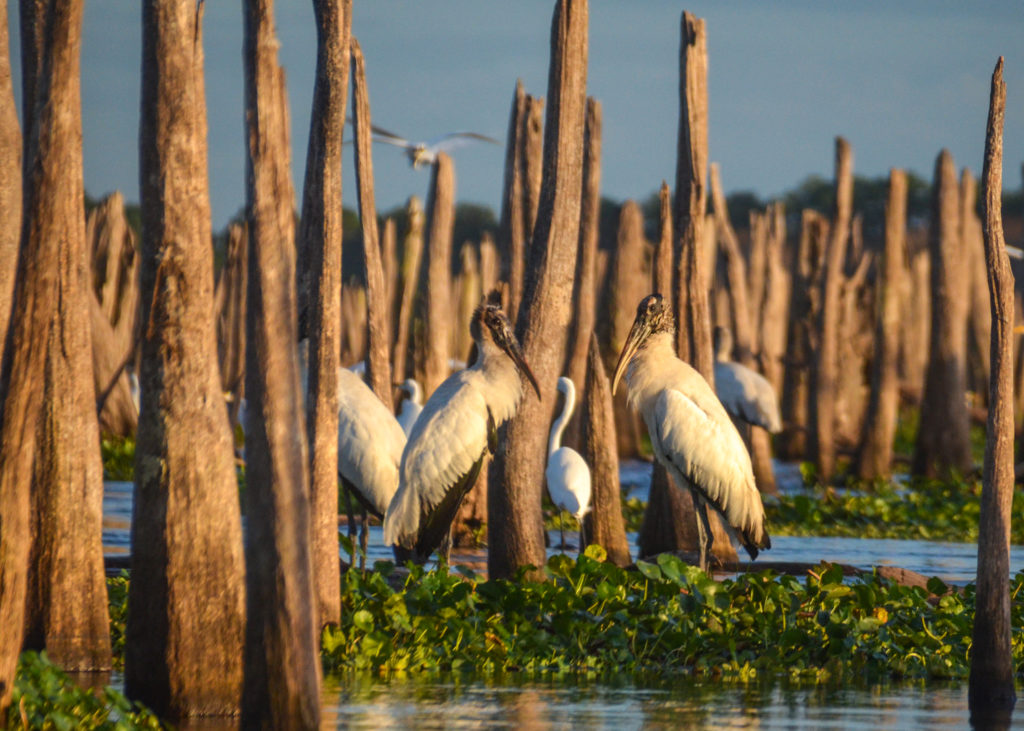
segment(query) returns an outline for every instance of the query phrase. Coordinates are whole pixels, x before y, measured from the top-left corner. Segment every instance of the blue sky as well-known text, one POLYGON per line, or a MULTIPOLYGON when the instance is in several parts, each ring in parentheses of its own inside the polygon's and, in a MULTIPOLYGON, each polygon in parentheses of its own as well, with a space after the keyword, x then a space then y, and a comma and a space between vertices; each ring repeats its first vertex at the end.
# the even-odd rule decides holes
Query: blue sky
MULTIPOLYGON (((999 55, 1006 56, 1007 102, 1004 185, 1020 188, 1024 143, 1024 14, 1018 0, 965 3, 942 0, 822 2, 689 2, 591 0, 588 90, 602 103, 604 116, 603 193, 613 198, 644 198, 674 176, 678 96, 679 19, 684 7, 707 21, 709 54, 710 157, 721 164, 726 190, 752 190, 763 197, 780 194, 811 174, 831 176, 834 135, 842 134, 853 143, 856 173, 878 177, 896 165, 929 177, 937 151, 948 146, 958 164, 980 173, 991 71, 999 55)), ((515 79, 522 78, 529 93, 545 97, 552 0, 493 2, 478 0, 355 0, 353 28, 366 57, 371 109, 375 123, 413 139, 427 139, 452 130, 475 130, 504 140, 515 79)), ((130 201, 138 197, 137 151, 141 14, 139 0, 86 0, 83 52, 83 136, 86 189, 95 196, 119 188, 130 201)), ((213 224, 218 229, 244 204, 244 156, 240 1, 207 0, 205 31, 213 224)), ((311 3, 304 0, 278 0, 276 13, 291 106, 293 177, 298 190, 303 178, 316 45, 311 3)), ((458 199, 498 207, 504 155, 496 145, 472 145, 454 151, 458 199)), ((378 210, 401 204, 411 194, 426 195, 429 172, 412 170, 399 150, 378 144, 374 158, 378 210)), ((20 82, 16 2, 8 0, 16 89, 20 82)), ((350 155, 345 159, 344 201, 354 208, 355 186, 350 155)))

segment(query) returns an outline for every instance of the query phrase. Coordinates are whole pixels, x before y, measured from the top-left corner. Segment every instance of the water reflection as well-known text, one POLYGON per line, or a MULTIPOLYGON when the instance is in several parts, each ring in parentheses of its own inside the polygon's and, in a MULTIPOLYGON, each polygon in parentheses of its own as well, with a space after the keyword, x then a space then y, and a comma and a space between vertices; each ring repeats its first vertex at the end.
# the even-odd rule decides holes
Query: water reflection
POLYGON ((453 728, 482 727, 538 729, 554 728, 625 729, 712 726, 723 728, 852 729, 963 728, 968 721, 966 685, 801 686, 780 682, 762 682, 744 686, 725 686, 712 680, 603 679, 599 682, 569 678, 540 682, 525 682, 512 678, 477 681, 455 678, 439 681, 404 679, 379 680, 326 678, 323 727, 380 729, 393 728, 453 728))

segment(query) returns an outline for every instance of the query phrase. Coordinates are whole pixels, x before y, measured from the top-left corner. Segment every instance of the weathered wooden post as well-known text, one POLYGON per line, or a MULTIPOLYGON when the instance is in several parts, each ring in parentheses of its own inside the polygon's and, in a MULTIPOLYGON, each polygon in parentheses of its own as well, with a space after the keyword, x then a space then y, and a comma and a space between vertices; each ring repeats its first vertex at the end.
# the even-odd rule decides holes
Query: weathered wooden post
POLYGON ((983 241, 983 228, 976 212, 977 200, 977 182, 969 169, 963 168, 960 179, 960 217, 961 237, 964 254, 963 266, 967 269, 968 285, 967 327, 966 374, 967 389, 979 395, 983 405, 987 402, 987 386, 989 382, 990 360, 989 352, 991 323, 991 315, 989 303, 989 291, 983 241))
POLYGON ((212 284, 213 274, 207 170, 206 114, 200 10, 189 0, 153 0, 144 4, 142 111, 140 129, 140 165, 143 225, 141 275, 143 333, 140 379, 144 393, 136 453, 136 479, 125 666, 126 693, 171 717, 237 714, 242 689, 245 597, 241 520, 233 458, 233 443, 223 399, 217 359, 212 284))
POLYGON ((538 215, 532 237, 524 296, 515 327, 526 359, 540 385, 541 401, 526 392, 515 418, 505 424, 491 469, 488 489, 489 535, 488 571, 491 577, 510 577, 523 565, 543 566, 545 557, 541 497, 546 454, 544 447, 556 396, 556 380, 564 363, 568 326, 571 316, 570 300, 578 246, 587 70, 588 0, 557 0, 552 23, 547 117, 544 145, 545 160, 538 215))
POLYGON ((403 239, 401 273, 402 288, 399 306, 398 323, 393 354, 393 372, 396 380, 403 380, 409 375, 408 358, 415 295, 420 282, 423 245, 424 216, 422 206, 417 196, 411 196, 406 207, 408 227, 403 239))
MULTIPOLYGON (((454 216, 455 181, 452 160, 444 153, 439 153, 434 164, 428 201, 427 238, 427 258, 424 272, 426 293, 424 304, 425 341, 422 353, 421 382, 425 399, 447 378, 450 372, 449 361, 451 354, 451 328, 457 324, 452 322, 451 301, 451 257, 454 216)), ((468 323, 457 323, 461 327, 468 327, 468 323)))
MULTIPOLYGON (((14 97, 10 58, 7 9, 6 5, 0 11, 0 360, 2 360, 3 352, 12 305, 21 229, 22 199, 22 139, 14 97)), ((30 114, 31 110, 26 110, 26 117, 30 114)))
POLYGON ((1012 389, 1013 278, 1006 253, 1001 214, 1002 184, 1002 142, 1005 108, 1005 85, 1002 78, 1003 60, 1000 56, 992 78, 990 107, 987 125, 983 177, 984 238, 991 306, 991 364, 988 419, 979 528, 976 603, 969 685, 969 704, 972 724, 979 727, 993 722, 1008 721, 1016 700, 1013 661, 1011 650, 1011 602, 1008 583, 1011 511, 1014 477, 1014 434, 1012 389))
POLYGON ((391 340, 387 306, 387 291, 384 277, 375 204, 371 144, 369 96, 367 91, 364 56, 358 43, 353 37, 350 42, 353 71, 353 91, 356 167, 360 220, 363 236, 367 309, 367 382, 388 409, 392 409, 392 391, 391 364, 389 354, 391 340))
POLYGON ((513 323, 521 299, 527 237, 525 229, 524 203, 523 144, 524 119, 526 112, 526 95, 521 79, 517 79, 511 110, 507 137, 501 214, 498 242, 502 257, 502 276, 509 285, 508 296, 505 303, 510 319, 513 323))
POLYGON ((585 533, 589 543, 596 543, 605 548, 610 562, 623 567, 632 563, 622 515, 618 455, 616 451, 615 425, 610 386, 596 338, 592 331, 590 346, 584 399, 582 406, 583 455, 591 471, 591 512, 584 517, 585 533))
MULTIPOLYGON (((314 0, 317 29, 317 58, 298 248, 308 256, 308 390, 306 420, 309 442, 313 581, 316 600, 316 627, 341 622, 340 569, 338 557, 338 369, 340 365, 342 256, 342 138, 345 124, 350 52, 351 0, 314 0)), ((390 343, 385 341, 385 358, 390 343)))
POLYGON ((885 213, 885 233, 884 248, 876 288, 876 320, 874 357, 869 404, 863 427, 863 434, 855 468, 858 478, 869 480, 890 475, 899 398, 898 364, 901 308, 901 295, 903 287, 907 197, 907 185, 905 172, 894 168, 890 172, 888 196, 885 213))
POLYGON ((241 725, 299 728, 318 728, 320 712, 320 666, 314 615, 307 449, 297 349, 297 309, 295 295, 294 196, 290 178, 287 103, 283 70, 278 66, 272 0, 246 0, 244 7, 244 57, 247 134, 247 213, 250 240, 246 370, 247 418, 247 532, 246 539, 247 619, 241 725))
POLYGON ((782 393, 784 369, 782 359, 786 351, 791 290, 791 279, 784 262, 787 236, 784 207, 782 203, 773 203, 766 209, 767 229, 764 298, 756 313, 760 338, 760 358, 761 372, 773 386, 777 395, 782 393))
POLYGON ((218 352, 222 389, 229 394, 231 399, 229 410, 233 423, 237 416, 240 401, 244 392, 246 311, 248 268, 248 235, 244 224, 233 223, 228 227, 226 257, 217 283, 215 297, 217 302, 218 352))
POLYGON ((920 424, 912 467, 913 474, 933 476, 955 471, 965 475, 972 467, 969 438, 969 422, 965 399, 966 377, 965 366, 968 271, 964 265, 959 219, 959 194, 954 163, 948 150, 943 150, 936 160, 932 218, 929 235, 931 254, 931 321, 930 352, 920 416, 920 424))
POLYGON ((843 270, 852 212, 853 188, 853 172, 852 151, 846 140, 840 137, 836 139, 835 160, 835 204, 822 277, 818 285, 821 305, 815 325, 817 345, 813 350, 810 373, 808 423, 808 458, 816 464, 820 479, 826 483, 832 475, 835 465, 835 449, 836 399, 838 388, 838 343, 841 288, 844 274, 843 270))

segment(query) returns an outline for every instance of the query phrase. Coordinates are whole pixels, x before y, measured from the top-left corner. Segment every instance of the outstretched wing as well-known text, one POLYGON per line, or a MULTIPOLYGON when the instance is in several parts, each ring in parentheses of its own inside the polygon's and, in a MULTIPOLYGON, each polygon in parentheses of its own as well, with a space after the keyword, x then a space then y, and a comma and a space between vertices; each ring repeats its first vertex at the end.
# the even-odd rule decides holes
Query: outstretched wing
POLYGON ((485 142, 497 145, 502 145, 499 141, 488 136, 473 132, 463 131, 459 131, 446 134, 433 139, 426 143, 427 148, 434 152, 447 152, 473 142, 485 142))

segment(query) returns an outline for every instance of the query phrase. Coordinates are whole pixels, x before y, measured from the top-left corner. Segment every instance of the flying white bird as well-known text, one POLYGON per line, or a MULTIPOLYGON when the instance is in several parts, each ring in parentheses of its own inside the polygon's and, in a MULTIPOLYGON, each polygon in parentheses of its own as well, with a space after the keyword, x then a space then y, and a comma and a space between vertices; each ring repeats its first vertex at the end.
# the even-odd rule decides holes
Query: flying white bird
MULTIPOLYGON (((358 374, 348 369, 338 368, 338 381, 339 428, 338 435, 338 470, 343 485, 362 508, 360 543, 365 557, 367 538, 367 512, 382 520, 398 485, 398 471, 402 452, 406 442, 406 435, 392 413, 366 384, 358 374)), ((354 526, 350 522, 350 535, 354 526)))
POLYGON ((775 391, 768 380, 748 367, 730 360, 733 344, 732 335, 728 328, 717 326, 714 333, 715 349, 714 376, 716 393, 728 413, 740 420, 763 428, 773 434, 781 431, 781 420, 775 391))
POLYGON ((458 131, 445 134, 427 141, 412 142, 396 134, 388 132, 379 128, 374 128, 374 141, 396 146, 404 149, 411 165, 415 169, 432 165, 435 161, 439 152, 448 152, 459 147, 475 142, 485 142, 497 145, 502 145, 499 141, 486 135, 467 131, 458 131))
POLYGON ((410 558, 422 563, 443 544, 446 558, 450 548, 450 528, 462 501, 477 479, 487 450, 496 448, 497 428, 515 414, 523 394, 522 377, 527 378, 539 396, 539 387, 524 358, 506 317, 495 304, 481 304, 475 309, 470 325, 471 335, 477 345, 478 357, 472 366, 449 377, 431 395, 412 430, 401 459, 399 486, 385 515, 384 526, 385 543, 395 546, 396 557, 401 561, 410 558))
POLYGON ((402 403, 398 417, 398 422, 407 436, 410 434, 414 424, 422 411, 422 391, 418 382, 413 378, 408 378, 401 385, 401 389, 407 393, 408 397, 402 403))
POLYGON ((706 571, 713 541, 707 510, 708 504, 722 515, 729 530, 736 536, 753 559, 761 549, 770 548, 770 538, 764 526, 764 508, 755 483, 749 456, 742 439, 715 393, 700 374, 677 357, 673 346, 675 326, 671 312, 660 294, 652 294, 642 300, 615 370, 612 387, 613 393, 625 371, 630 406, 641 413, 647 426, 655 456, 681 487, 685 485, 691 489, 697 519, 700 567, 706 571))
MULTIPOLYGON (((573 515, 578 522, 580 531, 579 547, 581 552, 585 544, 583 517, 590 510, 591 488, 591 476, 589 468, 581 455, 569 447, 560 446, 561 438, 565 428, 573 413, 575 402, 575 390, 573 382, 568 377, 559 377, 557 387, 565 396, 565 403, 562 412, 551 427, 548 454, 548 462, 545 473, 548 491, 553 503, 560 509, 573 515)), ((560 520, 561 547, 565 548, 564 527, 560 520)))

